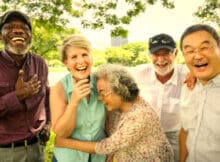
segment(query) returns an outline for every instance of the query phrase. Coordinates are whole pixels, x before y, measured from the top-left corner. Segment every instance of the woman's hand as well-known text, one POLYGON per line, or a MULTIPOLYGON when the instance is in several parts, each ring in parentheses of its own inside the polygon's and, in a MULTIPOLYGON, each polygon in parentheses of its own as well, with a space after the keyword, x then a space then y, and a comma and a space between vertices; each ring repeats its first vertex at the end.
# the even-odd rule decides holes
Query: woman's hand
POLYGON ((73 82, 74 80, 74 88, 72 92, 71 101, 73 100, 77 103, 79 103, 83 97, 85 97, 90 94, 91 90, 90 84, 88 79, 81 79, 83 80, 79 80, 77 83, 74 79, 73 82))

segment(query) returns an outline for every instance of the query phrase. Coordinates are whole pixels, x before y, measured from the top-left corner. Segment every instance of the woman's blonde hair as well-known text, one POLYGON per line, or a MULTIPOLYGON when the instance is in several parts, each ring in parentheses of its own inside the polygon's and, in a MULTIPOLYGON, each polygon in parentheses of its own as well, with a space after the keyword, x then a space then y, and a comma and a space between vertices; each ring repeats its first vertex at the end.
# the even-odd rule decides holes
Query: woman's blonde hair
POLYGON ((67 47, 71 46, 79 48, 82 48, 86 50, 90 53, 91 53, 91 44, 87 38, 81 35, 73 35, 71 36, 66 38, 63 42, 63 44, 61 48, 61 58, 63 63, 67 58, 67 56, 66 51, 67 47))

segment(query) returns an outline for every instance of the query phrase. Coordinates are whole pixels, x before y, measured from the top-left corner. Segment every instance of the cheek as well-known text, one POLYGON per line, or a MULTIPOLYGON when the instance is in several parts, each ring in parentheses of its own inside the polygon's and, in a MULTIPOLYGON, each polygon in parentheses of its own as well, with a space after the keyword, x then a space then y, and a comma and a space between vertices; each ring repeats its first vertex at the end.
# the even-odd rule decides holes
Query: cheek
POLYGON ((185 56, 184 54, 185 63, 189 66, 192 61, 192 57, 188 56, 185 56))
POLYGON ((153 57, 152 55, 151 60, 153 64, 157 62, 157 57, 153 57))
POLYGON ((75 63, 75 61, 66 60, 68 61, 64 61, 66 62, 64 63, 67 68, 69 68, 69 69, 74 67, 75 63))
POLYGON ((93 63, 93 61, 91 57, 87 58, 86 57, 85 61, 87 64, 92 65, 93 63))

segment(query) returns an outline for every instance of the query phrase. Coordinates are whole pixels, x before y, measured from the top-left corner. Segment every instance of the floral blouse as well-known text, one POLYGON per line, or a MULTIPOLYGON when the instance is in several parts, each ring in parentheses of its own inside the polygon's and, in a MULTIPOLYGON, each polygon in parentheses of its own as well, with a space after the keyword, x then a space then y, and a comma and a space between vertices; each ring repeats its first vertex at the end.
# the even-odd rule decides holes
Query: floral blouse
POLYGON ((153 109, 149 106, 145 100, 141 99, 134 104, 127 112, 121 113, 112 113, 111 120, 110 122, 112 123, 110 131, 110 137, 104 139, 96 144, 96 153, 101 154, 114 154, 114 158, 115 158, 117 162, 173 162, 173 152, 171 146, 166 138, 166 137, 162 130, 159 119, 153 109))

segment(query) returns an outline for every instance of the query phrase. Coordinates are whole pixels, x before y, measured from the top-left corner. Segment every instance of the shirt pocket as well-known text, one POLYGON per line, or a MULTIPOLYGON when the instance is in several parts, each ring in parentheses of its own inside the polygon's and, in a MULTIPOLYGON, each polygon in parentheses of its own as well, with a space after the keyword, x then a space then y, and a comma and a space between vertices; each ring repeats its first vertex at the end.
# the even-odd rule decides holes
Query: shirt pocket
POLYGON ((169 113, 175 114, 179 114, 180 112, 180 99, 176 98, 169 97, 171 98, 167 99, 167 103, 168 102, 165 107, 166 108, 168 109, 166 111, 169 113))

